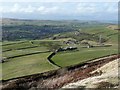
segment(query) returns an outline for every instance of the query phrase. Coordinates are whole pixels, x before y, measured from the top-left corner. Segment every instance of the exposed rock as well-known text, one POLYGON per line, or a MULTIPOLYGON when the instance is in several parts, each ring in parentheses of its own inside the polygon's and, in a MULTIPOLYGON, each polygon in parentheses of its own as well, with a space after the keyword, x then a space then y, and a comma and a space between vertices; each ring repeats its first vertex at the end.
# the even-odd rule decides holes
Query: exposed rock
POLYGON ((101 67, 96 70, 90 73, 94 76, 81 80, 77 81, 78 82, 71 83, 63 87, 64 88, 77 88, 83 86, 87 88, 109 88, 118 87, 118 60, 120 60, 120 59, 116 59, 116 60, 110 62, 101 67))

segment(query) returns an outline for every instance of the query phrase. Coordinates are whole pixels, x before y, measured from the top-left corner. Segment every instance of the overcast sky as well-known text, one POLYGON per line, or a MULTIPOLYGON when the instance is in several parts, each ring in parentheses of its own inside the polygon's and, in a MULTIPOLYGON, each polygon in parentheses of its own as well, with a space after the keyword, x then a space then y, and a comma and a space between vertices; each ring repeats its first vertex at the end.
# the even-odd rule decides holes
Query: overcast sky
POLYGON ((2 13, 2 17, 5 18, 11 18, 28 19, 33 19, 54 20, 60 20, 62 19, 67 20, 71 19, 88 20, 117 20, 118 14, 118 3, 116 2, 84 2, 85 3, 81 2, 2 2, 0 6, 0 13, 2 13))

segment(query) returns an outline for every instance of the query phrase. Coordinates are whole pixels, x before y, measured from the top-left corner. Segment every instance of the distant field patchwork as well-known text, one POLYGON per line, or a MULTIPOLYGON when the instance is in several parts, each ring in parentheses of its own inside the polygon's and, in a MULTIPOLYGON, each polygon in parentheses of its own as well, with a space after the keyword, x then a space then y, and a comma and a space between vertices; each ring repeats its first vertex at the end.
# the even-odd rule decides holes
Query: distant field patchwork
POLYGON ((77 31, 55 34, 51 37, 43 39, 30 40, 10 41, 4 41, 1 43, 2 49, 2 60, 4 60, 4 62, 2 63, 0 63, 0 67, 2 64, 2 69, 0 69, 0 72, 1 70, 3 74, 2 79, 8 79, 23 76, 39 73, 51 70, 52 70, 60 68, 49 63, 47 57, 53 52, 57 49, 61 47, 63 48, 70 47, 77 47, 77 50, 71 50, 58 52, 53 58, 52 56, 52 61, 56 64, 62 67, 73 65, 86 62, 93 59, 102 57, 107 55, 116 54, 118 53, 118 37, 117 30, 113 30, 105 25, 96 25, 96 27, 82 27, 82 29, 78 29, 77 31), (103 46, 101 46, 99 40, 101 35, 101 42, 103 46), (87 47, 90 46, 90 48, 87 47))

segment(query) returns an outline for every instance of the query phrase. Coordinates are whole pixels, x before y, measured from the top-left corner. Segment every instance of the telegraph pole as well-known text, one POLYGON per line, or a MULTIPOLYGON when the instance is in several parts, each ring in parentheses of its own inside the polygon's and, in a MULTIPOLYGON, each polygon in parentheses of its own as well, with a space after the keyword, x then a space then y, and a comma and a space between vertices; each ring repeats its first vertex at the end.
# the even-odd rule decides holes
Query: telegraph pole
POLYGON ((102 35, 100 35, 99 38, 99 43, 101 46, 102 42, 102 35))

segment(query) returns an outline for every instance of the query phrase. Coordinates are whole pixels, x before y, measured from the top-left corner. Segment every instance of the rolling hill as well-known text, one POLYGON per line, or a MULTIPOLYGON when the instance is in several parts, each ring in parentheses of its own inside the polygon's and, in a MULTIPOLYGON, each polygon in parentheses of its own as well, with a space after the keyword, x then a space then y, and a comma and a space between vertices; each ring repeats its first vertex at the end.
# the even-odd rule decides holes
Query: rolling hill
POLYGON ((29 20, 9 19, 3 19, 3 35, 2 48, 2 57, 3 63, 0 63, 1 66, 2 64, 3 70, 0 70, 1 71, 3 72, 3 75, 1 79, 5 80, 19 77, 38 73, 42 73, 46 71, 55 70, 60 68, 49 63, 47 57, 52 54, 51 53, 60 48, 73 47, 77 47, 77 50, 71 50, 58 52, 53 58, 52 56, 52 61, 63 68, 67 66, 69 66, 87 62, 94 59, 109 55, 116 54, 118 53, 118 32, 117 30, 113 30, 110 28, 108 28, 109 24, 108 23, 104 23, 92 21, 88 21, 68 20, 53 21, 49 20, 29 20), (101 37, 101 43, 100 40, 100 35, 101 37), (89 48, 87 47, 90 46, 89 48))

